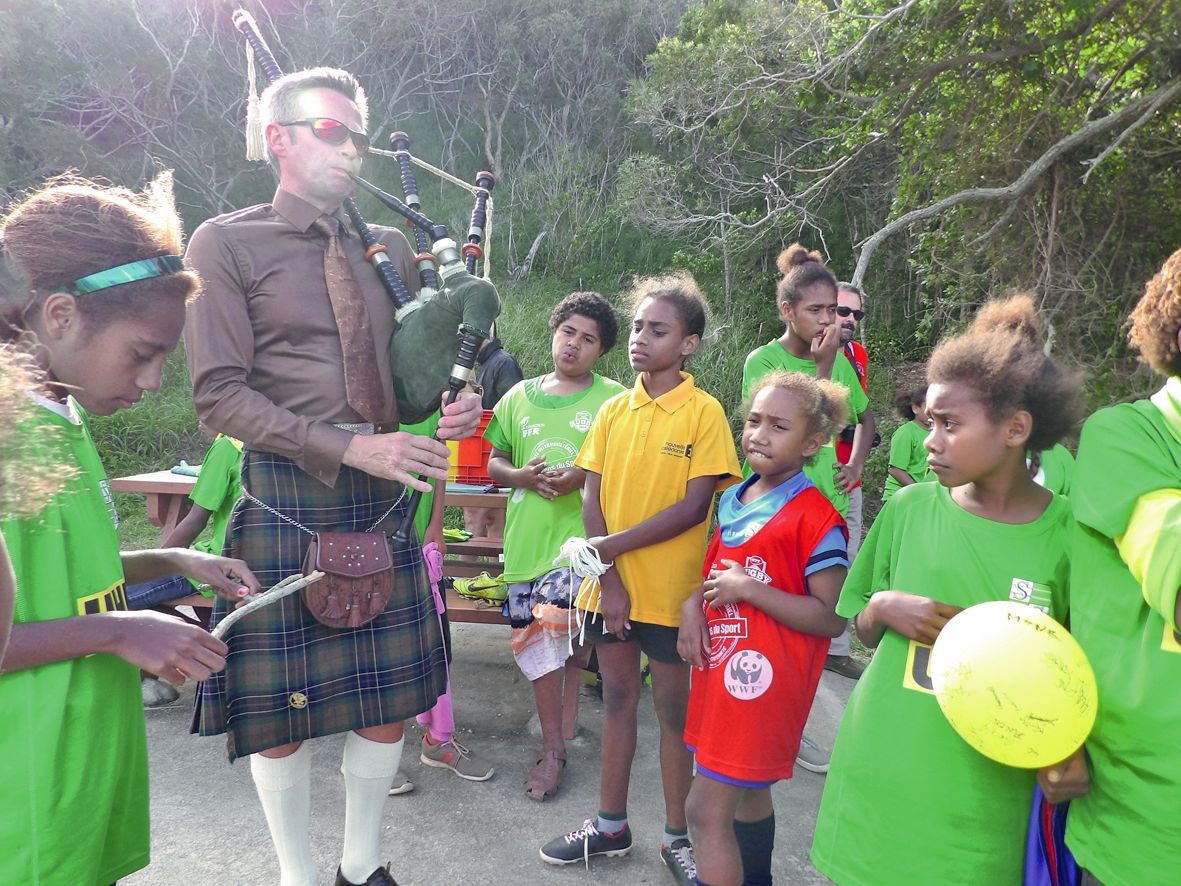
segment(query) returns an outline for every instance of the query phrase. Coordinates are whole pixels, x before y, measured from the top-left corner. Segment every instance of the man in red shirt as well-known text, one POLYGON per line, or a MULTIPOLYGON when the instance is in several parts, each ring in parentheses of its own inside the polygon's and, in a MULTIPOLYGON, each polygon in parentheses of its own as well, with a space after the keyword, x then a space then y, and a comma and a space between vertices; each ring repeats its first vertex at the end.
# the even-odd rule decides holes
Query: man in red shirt
MULTIPOLYGON (((862 308, 862 293, 858 286, 842 282, 838 284, 837 319, 841 327, 842 352, 853 367, 863 389, 867 391, 868 356, 864 347, 854 339, 864 315, 862 308)), ((848 532, 848 557, 851 565, 857 553, 862 537, 863 496, 861 483, 859 482, 848 492, 848 512, 846 520, 848 532)), ((850 633, 848 632, 833 640, 826 661, 825 668, 855 680, 859 677, 864 668, 849 656, 850 633)), ((842 464, 847 463, 851 455, 855 425, 841 430, 836 445, 837 460, 842 464)))

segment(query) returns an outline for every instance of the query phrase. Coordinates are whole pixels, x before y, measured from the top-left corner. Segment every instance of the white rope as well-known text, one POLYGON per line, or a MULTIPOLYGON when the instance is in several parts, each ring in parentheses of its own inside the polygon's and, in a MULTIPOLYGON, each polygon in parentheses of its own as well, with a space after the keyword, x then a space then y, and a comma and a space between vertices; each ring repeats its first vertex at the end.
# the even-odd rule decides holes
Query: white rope
POLYGON ((600 586, 599 577, 604 574, 612 567, 614 563, 603 563, 597 550, 584 537, 572 537, 561 546, 558 556, 553 560, 554 565, 570 564, 572 574, 570 583, 571 603, 568 618, 568 649, 573 655, 573 636, 576 632, 581 646, 584 642, 587 621, 593 622, 600 604, 600 586), (583 579, 576 595, 573 588, 573 574, 583 579), (570 617, 576 619, 575 630, 570 629, 570 617), (585 608, 589 617, 584 619, 581 614, 585 608))

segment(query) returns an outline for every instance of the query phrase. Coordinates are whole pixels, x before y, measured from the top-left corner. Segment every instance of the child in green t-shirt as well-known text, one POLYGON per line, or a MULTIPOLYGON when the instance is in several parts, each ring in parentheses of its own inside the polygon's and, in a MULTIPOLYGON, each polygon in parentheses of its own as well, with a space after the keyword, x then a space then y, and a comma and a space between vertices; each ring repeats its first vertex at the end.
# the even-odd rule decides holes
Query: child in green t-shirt
POLYGON ((1153 886, 1175 882, 1175 856, 1181 844, 1181 752, 1177 749, 1181 728, 1181 544, 1181 253, 1178 249, 1150 282, 1131 316, 1130 340, 1153 370, 1166 378, 1164 387, 1148 398, 1098 411, 1083 425, 1070 497, 1076 521, 1072 550, 1071 629, 1093 665, 1099 692, 1098 715, 1085 749, 1064 765, 1057 781, 1040 780, 1050 801, 1077 795, 1086 785, 1086 761, 1093 775, 1089 793, 1071 803, 1065 838, 1088 882, 1114 886, 1153 886))
POLYGON ((592 371, 597 359, 616 344, 619 324, 611 306, 598 293, 576 292, 559 302, 549 318, 553 372, 517 383, 497 404, 485 435, 493 447, 487 470, 496 484, 513 488, 507 507, 504 560, 514 658, 533 688, 542 734, 542 753, 524 783, 528 797, 540 801, 556 794, 566 762, 563 722, 564 694, 578 691, 579 658, 571 656, 571 594, 580 584, 568 565, 557 567, 553 564, 563 543, 571 537, 585 537, 581 492, 586 473, 573 464, 601 404, 624 391, 623 386, 592 371))
POLYGON ((843 587, 836 613, 855 619, 859 638, 878 650, 850 698, 836 742, 818 816, 811 855, 817 869, 841 886, 925 883, 1022 883, 1025 835, 1034 788, 1034 773, 998 764, 974 750, 950 727, 934 696, 928 668, 931 647, 945 623, 963 608, 991 600, 1015 600, 1039 607, 1062 622, 1067 616, 1071 518, 1068 502, 1034 483, 1025 464, 1026 450, 1048 448, 1073 427, 1079 382, 1045 355, 1032 298, 1021 296, 982 308, 970 331, 939 344, 929 363, 926 408, 933 427, 925 441, 929 464, 939 482, 916 484, 899 490, 877 519, 843 587))
POLYGON ((930 430, 925 408, 927 385, 924 384, 901 394, 895 399, 895 406, 899 414, 905 421, 893 434, 890 445, 888 474, 884 486, 882 498, 883 504, 889 500, 895 492, 903 487, 932 478, 927 465, 927 455, 923 442, 930 430))
POLYGON ((144 392, 158 389, 165 361, 178 342, 188 300, 199 286, 196 276, 182 269, 180 223, 172 203, 170 181, 162 176, 144 196, 79 180, 51 185, 18 204, 2 223, 6 260, 17 263, 31 284, 24 306, 4 318, 3 335, 30 355, 45 377, 29 394, 34 413, 16 429, 23 445, 39 448, 46 463, 61 463, 67 476, 63 491, 46 499, 38 515, 0 522, 19 589, 11 638, 0 667, 0 708, 8 719, 0 734, 0 782, 4 787, 4 814, 0 816, 0 883, 111 883, 148 864, 149 827, 146 738, 137 676, 141 668, 179 685, 187 679, 204 680, 225 666, 226 646, 201 629, 159 613, 127 611, 124 583, 179 573, 213 585, 221 595, 237 600, 260 587, 243 562, 187 550, 155 550, 121 554, 109 484, 88 429, 88 414, 109 415, 134 404, 144 392))

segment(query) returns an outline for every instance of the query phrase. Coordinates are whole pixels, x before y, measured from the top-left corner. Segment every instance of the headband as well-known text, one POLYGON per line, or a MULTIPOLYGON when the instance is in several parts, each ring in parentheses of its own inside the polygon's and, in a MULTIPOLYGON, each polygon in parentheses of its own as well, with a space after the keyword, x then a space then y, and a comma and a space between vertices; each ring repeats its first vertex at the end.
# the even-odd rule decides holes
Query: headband
POLYGON ((64 289, 77 296, 90 293, 128 283, 178 273, 184 270, 182 257, 178 255, 168 255, 131 262, 91 274, 75 281, 64 289))

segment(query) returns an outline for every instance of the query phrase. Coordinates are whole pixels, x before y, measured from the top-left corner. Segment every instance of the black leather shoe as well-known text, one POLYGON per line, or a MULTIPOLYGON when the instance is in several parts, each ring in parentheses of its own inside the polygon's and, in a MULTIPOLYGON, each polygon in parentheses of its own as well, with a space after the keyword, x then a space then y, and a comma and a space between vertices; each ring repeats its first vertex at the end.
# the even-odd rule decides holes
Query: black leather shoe
POLYGON ((339 866, 338 868, 335 880, 335 886, 398 886, 390 873, 390 865, 388 864, 384 867, 380 867, 374 870, 362 884, 353 884, 344 877, 339 866))
POLYGON ((824 669, 841 675, 853 680, 858 680, 866 667, 848 656, 827 655, 824 669))

